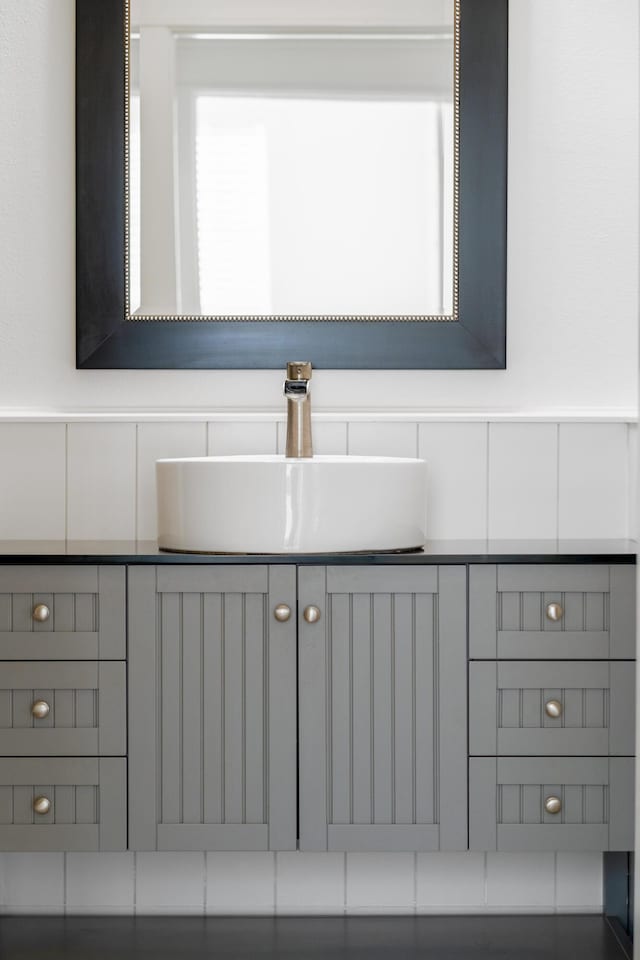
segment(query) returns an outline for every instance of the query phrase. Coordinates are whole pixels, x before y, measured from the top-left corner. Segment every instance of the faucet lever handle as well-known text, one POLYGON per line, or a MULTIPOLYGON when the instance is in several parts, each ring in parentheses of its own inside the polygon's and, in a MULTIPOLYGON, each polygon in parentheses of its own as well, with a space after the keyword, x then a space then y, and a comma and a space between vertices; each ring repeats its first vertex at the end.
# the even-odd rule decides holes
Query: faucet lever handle
POLYGON ((287 380, 296 380, 298 381, 305 380, 309 381, 312 377, 312 362, 296 361, 287 363, 287 380))

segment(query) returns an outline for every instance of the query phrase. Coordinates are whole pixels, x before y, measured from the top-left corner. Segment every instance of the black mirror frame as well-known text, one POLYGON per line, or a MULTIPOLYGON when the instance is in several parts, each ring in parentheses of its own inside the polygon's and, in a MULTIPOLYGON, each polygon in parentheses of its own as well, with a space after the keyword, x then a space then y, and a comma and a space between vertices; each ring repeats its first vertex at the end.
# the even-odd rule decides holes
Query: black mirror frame
POLYGON ((76 0, 76 241, 76 366, 80 369, 190 369, 283 368, 291 358, 310 359, 318 369, 504 369, 506 365, 508 0, 461 0, 460 91, 460 177, 459 320, 450 322, 378 321, 335 322, 183 321, 134 321, 127 318, 125 267, 125 13, 123 0, 76 0))

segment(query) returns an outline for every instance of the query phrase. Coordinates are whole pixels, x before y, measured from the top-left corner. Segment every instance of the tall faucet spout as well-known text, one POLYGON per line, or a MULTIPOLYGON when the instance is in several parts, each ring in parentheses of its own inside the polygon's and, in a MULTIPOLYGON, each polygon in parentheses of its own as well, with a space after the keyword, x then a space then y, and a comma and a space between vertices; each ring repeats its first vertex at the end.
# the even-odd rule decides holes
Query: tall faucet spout
POLYGON ((284 394, 287 399, 287 423, 286 458, 313 458, 311 419, 310 381, 312 376, 312 363, 299 362, 288 362, 286 378, 284 385, 284 394))

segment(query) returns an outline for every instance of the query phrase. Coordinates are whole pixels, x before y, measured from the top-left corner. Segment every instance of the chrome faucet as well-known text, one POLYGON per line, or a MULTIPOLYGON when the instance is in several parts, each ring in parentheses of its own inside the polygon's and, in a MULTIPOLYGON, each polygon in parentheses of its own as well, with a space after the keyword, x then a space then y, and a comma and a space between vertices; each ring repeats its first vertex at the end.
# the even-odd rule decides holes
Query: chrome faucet
POLYGON ((287 366, 286 379, 284 383, 284 395, 287 399, 287 423, 286 458, 313 458, 311 422, 311 411, 310 382, 312 375, 312 364, 308 362, 289 362, 287 366))

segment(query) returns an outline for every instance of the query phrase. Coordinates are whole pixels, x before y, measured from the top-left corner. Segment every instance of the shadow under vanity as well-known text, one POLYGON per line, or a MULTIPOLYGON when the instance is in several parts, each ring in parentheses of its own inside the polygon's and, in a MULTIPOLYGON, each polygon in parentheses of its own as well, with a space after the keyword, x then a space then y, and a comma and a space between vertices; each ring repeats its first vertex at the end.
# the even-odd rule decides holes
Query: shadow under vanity
POLYGON ((215 556, 166 554, 146 543, 0 543, 0 655, 5 680, 0 696, 0 849, 18 851, 67 850, 597 851, 618 853, 607 872, 611 901, 633 843, 635 599, 635 545, 627 541, 517 542, 431 542, 421 553, 315 556, 215 556))

